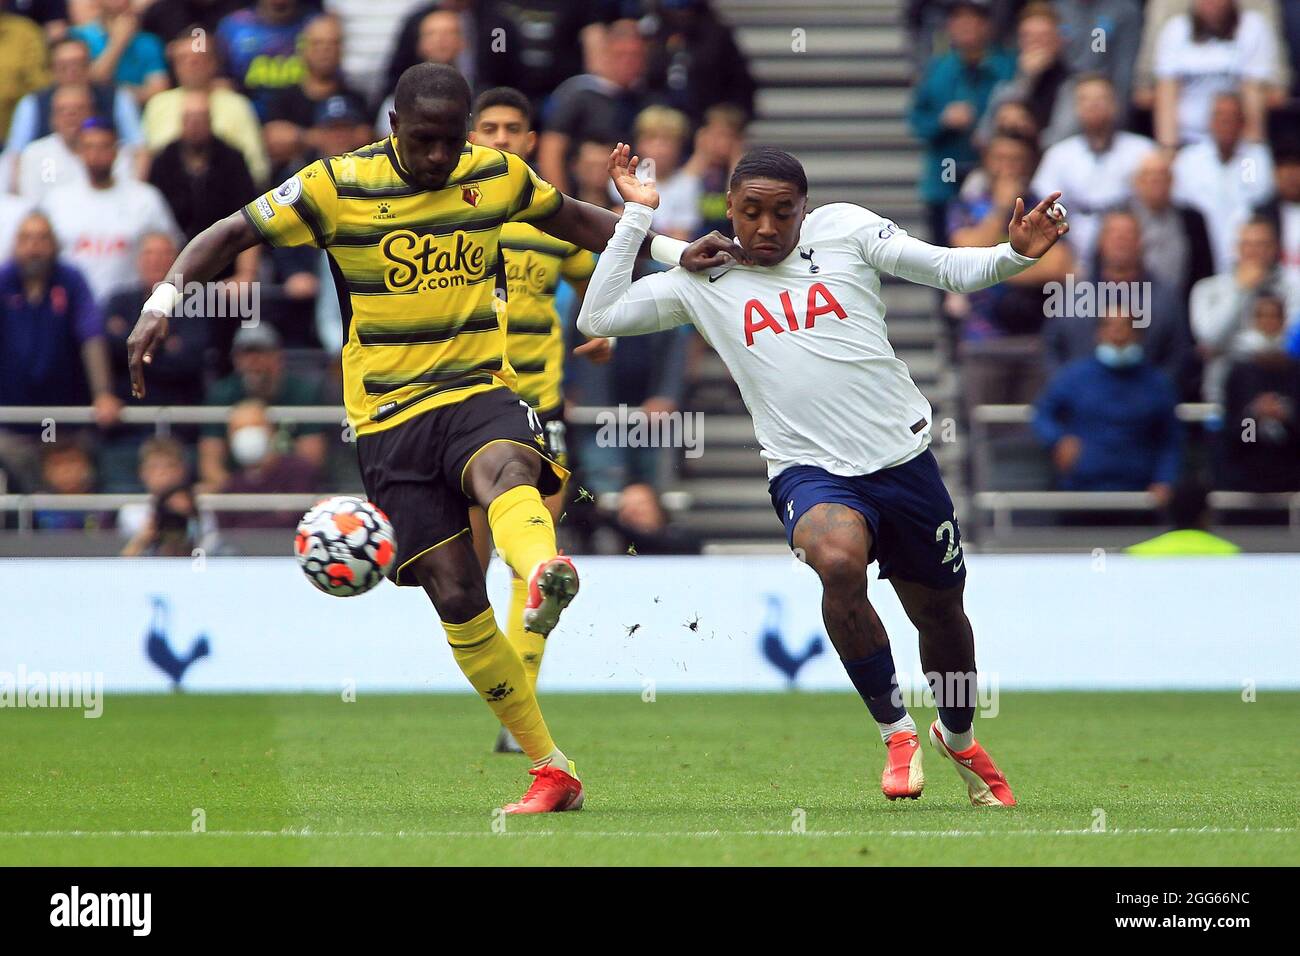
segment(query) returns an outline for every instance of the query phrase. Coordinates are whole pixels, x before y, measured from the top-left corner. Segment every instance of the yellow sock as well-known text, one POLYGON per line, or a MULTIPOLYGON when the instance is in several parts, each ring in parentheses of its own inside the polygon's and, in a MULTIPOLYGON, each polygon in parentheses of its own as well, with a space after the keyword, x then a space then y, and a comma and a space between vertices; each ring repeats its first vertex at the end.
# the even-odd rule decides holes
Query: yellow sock
POLYGON ((487 516, 493 540, 498 551, 517 576, 526 582, 537 564, 557 555, 557 548, 553 519, 535 486, 520 485, 510 489, 491 502, 487 510, 487 516))
POLYGON ((511 597, 506 635, 509 641, 520 657, 526 674, 532 687, 536 688, 540 668, 547 641, 545 636, 524 629, 523 616, 528 590, 527 582, 518 576, 513 576, 511 584, 511 597))
POLYGON ((518 654, 498 628, 492 609, 488 608, 470 621, 458 624, 442 622, 458 666, 529 757, 535 761, 544 760, 557 750, 543 718, 534 691, 518 654))

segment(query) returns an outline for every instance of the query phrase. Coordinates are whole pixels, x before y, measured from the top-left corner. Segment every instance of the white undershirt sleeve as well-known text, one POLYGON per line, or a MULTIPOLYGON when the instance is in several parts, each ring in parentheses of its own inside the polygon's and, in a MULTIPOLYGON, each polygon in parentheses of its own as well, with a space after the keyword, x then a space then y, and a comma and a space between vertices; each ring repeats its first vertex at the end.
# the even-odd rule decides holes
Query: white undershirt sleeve
POLYGON ((577 319, 578 331, 589 337, 601 337, 645 334, 665 330, 688 323, 690 319, 678 293, 675 273, 655 273, 632 283, 631 278, 638 251, 649 228, 653 210, 641 204, 628 203, 605 249, 599 256, 577 319))

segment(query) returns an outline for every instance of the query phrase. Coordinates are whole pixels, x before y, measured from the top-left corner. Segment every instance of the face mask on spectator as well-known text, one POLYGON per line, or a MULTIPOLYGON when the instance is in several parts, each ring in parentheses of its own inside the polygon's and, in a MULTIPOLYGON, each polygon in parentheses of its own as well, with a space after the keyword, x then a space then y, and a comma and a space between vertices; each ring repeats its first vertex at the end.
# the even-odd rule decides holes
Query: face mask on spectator
POLYGON ((1115 369, 1128 368, 1138 365, 1143 359, 1144 353, 1142 345, 1134 343, 1120 347, 1105 342, 1096 346, 1096 356, 1098 360, 1108 367, 1115 369))
POLYGON ((255 424, 237 428, 230 436, 230 447, 233 458, 241 467, 252 467, 262 462, 270 451, 272 435, 270 429, 255 424))
POLYGON ((1283 335, 1271 336, 1258 329, 1248 329, 1241 332, 1236 341, 1234 351, 1241 355, 1249 356, 1284 351, 1283 335))

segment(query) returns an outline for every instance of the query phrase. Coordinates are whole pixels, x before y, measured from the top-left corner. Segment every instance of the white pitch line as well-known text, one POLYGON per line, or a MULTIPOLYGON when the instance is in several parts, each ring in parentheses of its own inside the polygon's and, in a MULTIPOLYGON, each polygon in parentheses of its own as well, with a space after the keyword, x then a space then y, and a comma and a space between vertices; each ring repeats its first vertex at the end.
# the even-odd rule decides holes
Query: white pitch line
POLYGON ((1117 828, 1098 831, 1090 829, 943 830, 847 830, 794 832, 790 830, 702 831, 569 831, 563 830, 449 831, 319 831, 308 828, 277 830, 216 830, 203 832, 156 830, 95 830, 0 831, 0 839, 13 838, 178 838, 230 837, 237 838, 315 838, 336 839, 359 838, 467 838, 508 836, 521 837, 602 837, 648 839, 659 838, 723 838, 732 837, 945 838, 1023 836, 1038 837, 1067 836, 1102 836, 1291 834, 1300 832, 1300 828, 1290 827, 1262 828, 1204 828, 1117 828))

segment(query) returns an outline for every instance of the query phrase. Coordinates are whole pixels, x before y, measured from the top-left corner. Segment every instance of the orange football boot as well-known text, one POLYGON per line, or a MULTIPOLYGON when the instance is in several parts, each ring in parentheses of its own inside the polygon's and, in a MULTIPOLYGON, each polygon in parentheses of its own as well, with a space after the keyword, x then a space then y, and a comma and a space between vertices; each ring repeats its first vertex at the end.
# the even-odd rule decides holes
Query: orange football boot
POLYGON ((887 761, 881 778, 881 788, 886 798, 893 800, 901 798, 917 799, 921 796, 924 785, 924 774, 922 768, 922 752, 916 732, 899 731, 892 734, 887 742, 887 761))
POLYGON ((966 783, 971 804, 977 807, 989 807, 1014 806, 1016 802, 1006 778, 980 744, 975 741, 970 748, 960 752, 952 750, 945 742, 939 729, 939 724, 936 720, 930 727, 931 742, 945 758, 951 761, 959 774, 966 783))

